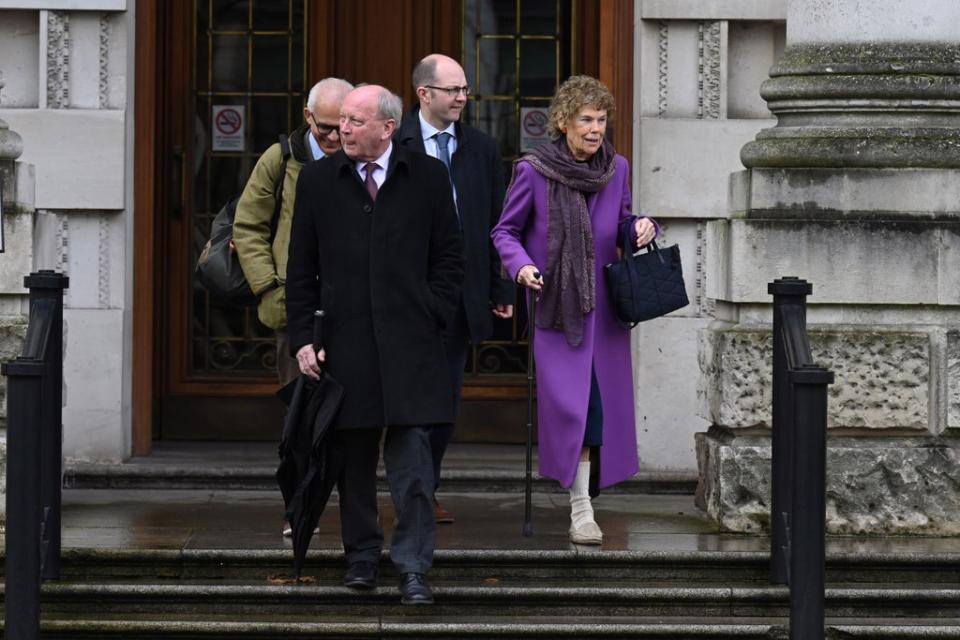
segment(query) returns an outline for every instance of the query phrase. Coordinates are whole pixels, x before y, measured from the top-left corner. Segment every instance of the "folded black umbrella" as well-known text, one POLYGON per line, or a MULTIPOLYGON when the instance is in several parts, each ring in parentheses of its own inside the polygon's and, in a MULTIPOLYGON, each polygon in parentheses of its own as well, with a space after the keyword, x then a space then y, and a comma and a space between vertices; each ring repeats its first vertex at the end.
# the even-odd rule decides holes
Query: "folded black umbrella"
POLYGON ((279 452, 280 462, 276 475, 286 508, 286 517, 291 526, 294 555, 294 576, 300 577, 306 553, 314 531, 328 501, 340 471, 340 461, 344 458, 336 452, 337 445, 331 426, 343 396, 343 387, 325 372, 318 381, 303 375, 280 390, 277 395, 288 405, 279 452))

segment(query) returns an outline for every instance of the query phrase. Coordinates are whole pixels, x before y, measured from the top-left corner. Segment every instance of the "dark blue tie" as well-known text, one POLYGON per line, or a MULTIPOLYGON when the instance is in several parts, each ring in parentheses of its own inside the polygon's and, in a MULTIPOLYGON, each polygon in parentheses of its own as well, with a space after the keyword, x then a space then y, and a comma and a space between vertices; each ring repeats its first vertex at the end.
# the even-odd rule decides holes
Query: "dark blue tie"
POLYGON ((446 165, 448 172, 450 171, 450 164, 449 141, 452 136, 451 134, 444 132, 440 132, 434 135, 436 140, 438 149, 438 153, 437 157, 446 165))
MULTIPOLYGON (((439 132, 432 136, 436 139, 438 150, 437 158, 444 163, 447 168, 451 186, 453 186, 452 175, 450 172, 450 164, 449 141, 454 136, 445 132, 439 132)), ((454 198, 455 209, 459 224, 460 220, 459 208, 454 198)))

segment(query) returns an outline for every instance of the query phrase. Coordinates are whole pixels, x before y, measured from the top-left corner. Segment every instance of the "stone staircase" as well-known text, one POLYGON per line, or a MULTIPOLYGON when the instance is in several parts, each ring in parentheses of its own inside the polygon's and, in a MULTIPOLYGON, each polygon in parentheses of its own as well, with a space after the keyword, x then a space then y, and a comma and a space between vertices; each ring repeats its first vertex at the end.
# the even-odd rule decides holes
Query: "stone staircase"
MULTIPOLYGON (((385 555, 379 589, 361 594, 339 586, 343 570, 342 554, 332 549, 311 551, 307 560, 308 583, 292 584, 281 577, 290 570, 288 550, 212 549, 72 549, 64 552, 62 581, 43 584, 43 638, 266 638, 289 637, 334 638, 787 638, 788 590, 768 585, 766 552, 702 551, 606 551, 572 547, 568 550, 438 550, 432 577, 437 603, 432 607, 414 608, 401 606, 392 568, 385 555)), ((844 552, 828 556, 827 616, 830 638, 904 639, 909 638, 960 638, 960 557, 951 554, 844 552)))
MULTIPOLYGON (((725 536, 696 513, 683 477, 639 479, 596 501, 598 517, 606 532, 603 548, 578 547, 568 543, 566 498, 542 481, 534 497, 535 537, 519 536, 522 504, 515 459, 460 450, 442 500, 458 517, 456 525, 438 527, 438 549, 430 576, 437 602, 431 607, 401 607, 394 569, 384 553, 378 590, 358 593, 340 586, 344 569, 335 504, 321 519, 321 533, 309 551, 303 584, 290 582, 291 550, 279 535, 279 500, 262 455, 211 457, 207 450, 196 456, 216 461, 205 466, 177 456, 116 466, 71 466, 66 472, 69 488, 64 494, 64 544, 61 579, 42 586, 42 638, 164 639, 383 638, 468 639, 506 638, 781 639, 788 638, 788 589, 768 584, 768 541, 762 536, 725 536)), ((829 539, 826 602, 828 639, 960 639, 960 541, 949 539, 829 539)), ((388 539, 393 515, 388 496, 381 496, 381 514, 388 539)))

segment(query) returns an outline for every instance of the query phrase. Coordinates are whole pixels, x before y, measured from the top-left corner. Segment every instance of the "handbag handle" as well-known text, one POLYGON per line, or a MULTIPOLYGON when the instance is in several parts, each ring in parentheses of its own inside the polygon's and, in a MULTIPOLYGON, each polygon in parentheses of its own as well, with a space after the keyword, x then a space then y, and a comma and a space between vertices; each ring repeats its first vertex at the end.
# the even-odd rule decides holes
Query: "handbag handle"
MULTIPOLYGON (((632 240, 630 233, 631 225, 623 225, 621 242, 625 252, 629 249, 628 255, 632 256, 637 254, 645 248, 650 253, 654 253, 662 264, 666 263, 664 257, 654 239, 643 247, 634 251, 632 240)), ((633 268, 626 268, 630 289, 634 290, 633 273, 633 268)), ((629 325, 631 329, 637 326, 638 322, 634 322, 629 325)), ((630 259, 625 257, 625 260, 630 259)))
MULTIPOLYGON (((634 250, 632 239, 630 233, 631 225, 623 225, 623 228, 621 232, 621 244, 625 252, 626 252, 629 247, 629 254, 634 255, 645 249, 649 252, 654 252, 658 254, 658 257, 661 263, 666 262, 661 254, 659 254, 659 248, 655 239, 650 241, 651 242, 638 249, 634 250)), ((633 220, 639 219, 634 216, 633 220)))

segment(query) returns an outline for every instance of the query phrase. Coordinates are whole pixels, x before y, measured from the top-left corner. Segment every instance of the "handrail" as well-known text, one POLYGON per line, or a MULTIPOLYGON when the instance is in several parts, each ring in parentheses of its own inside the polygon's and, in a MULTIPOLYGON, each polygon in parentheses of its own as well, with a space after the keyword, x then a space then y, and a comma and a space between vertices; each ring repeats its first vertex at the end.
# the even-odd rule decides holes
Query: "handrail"
POLYGON ((24 278, 24 286, 30 290, 30 308, 28 326, 20 357, 0 364, 0 372, 7 377, 7 470, 6 481, 7 501, 5 547, 5 637, 18 640, 33 640, 39 637, 40 603, 40 584, 43 579, 58 579, 60 575, 62 444, 63 328, 63 292, 68 286, 68 278, 52 271, 38 271, 24 278))
POLYGON ((774 296, 773 323, 773 368, 771 522, 771 583, 790 585, 790 639, 795 640, 824 640, 825 576, 825 498, 827 407, 827 386, 835 381, 833 373, 814 363, 806 323, 806 297, 812 293, 812 284, 789 276, 768 284, 768 292, 774 296))

